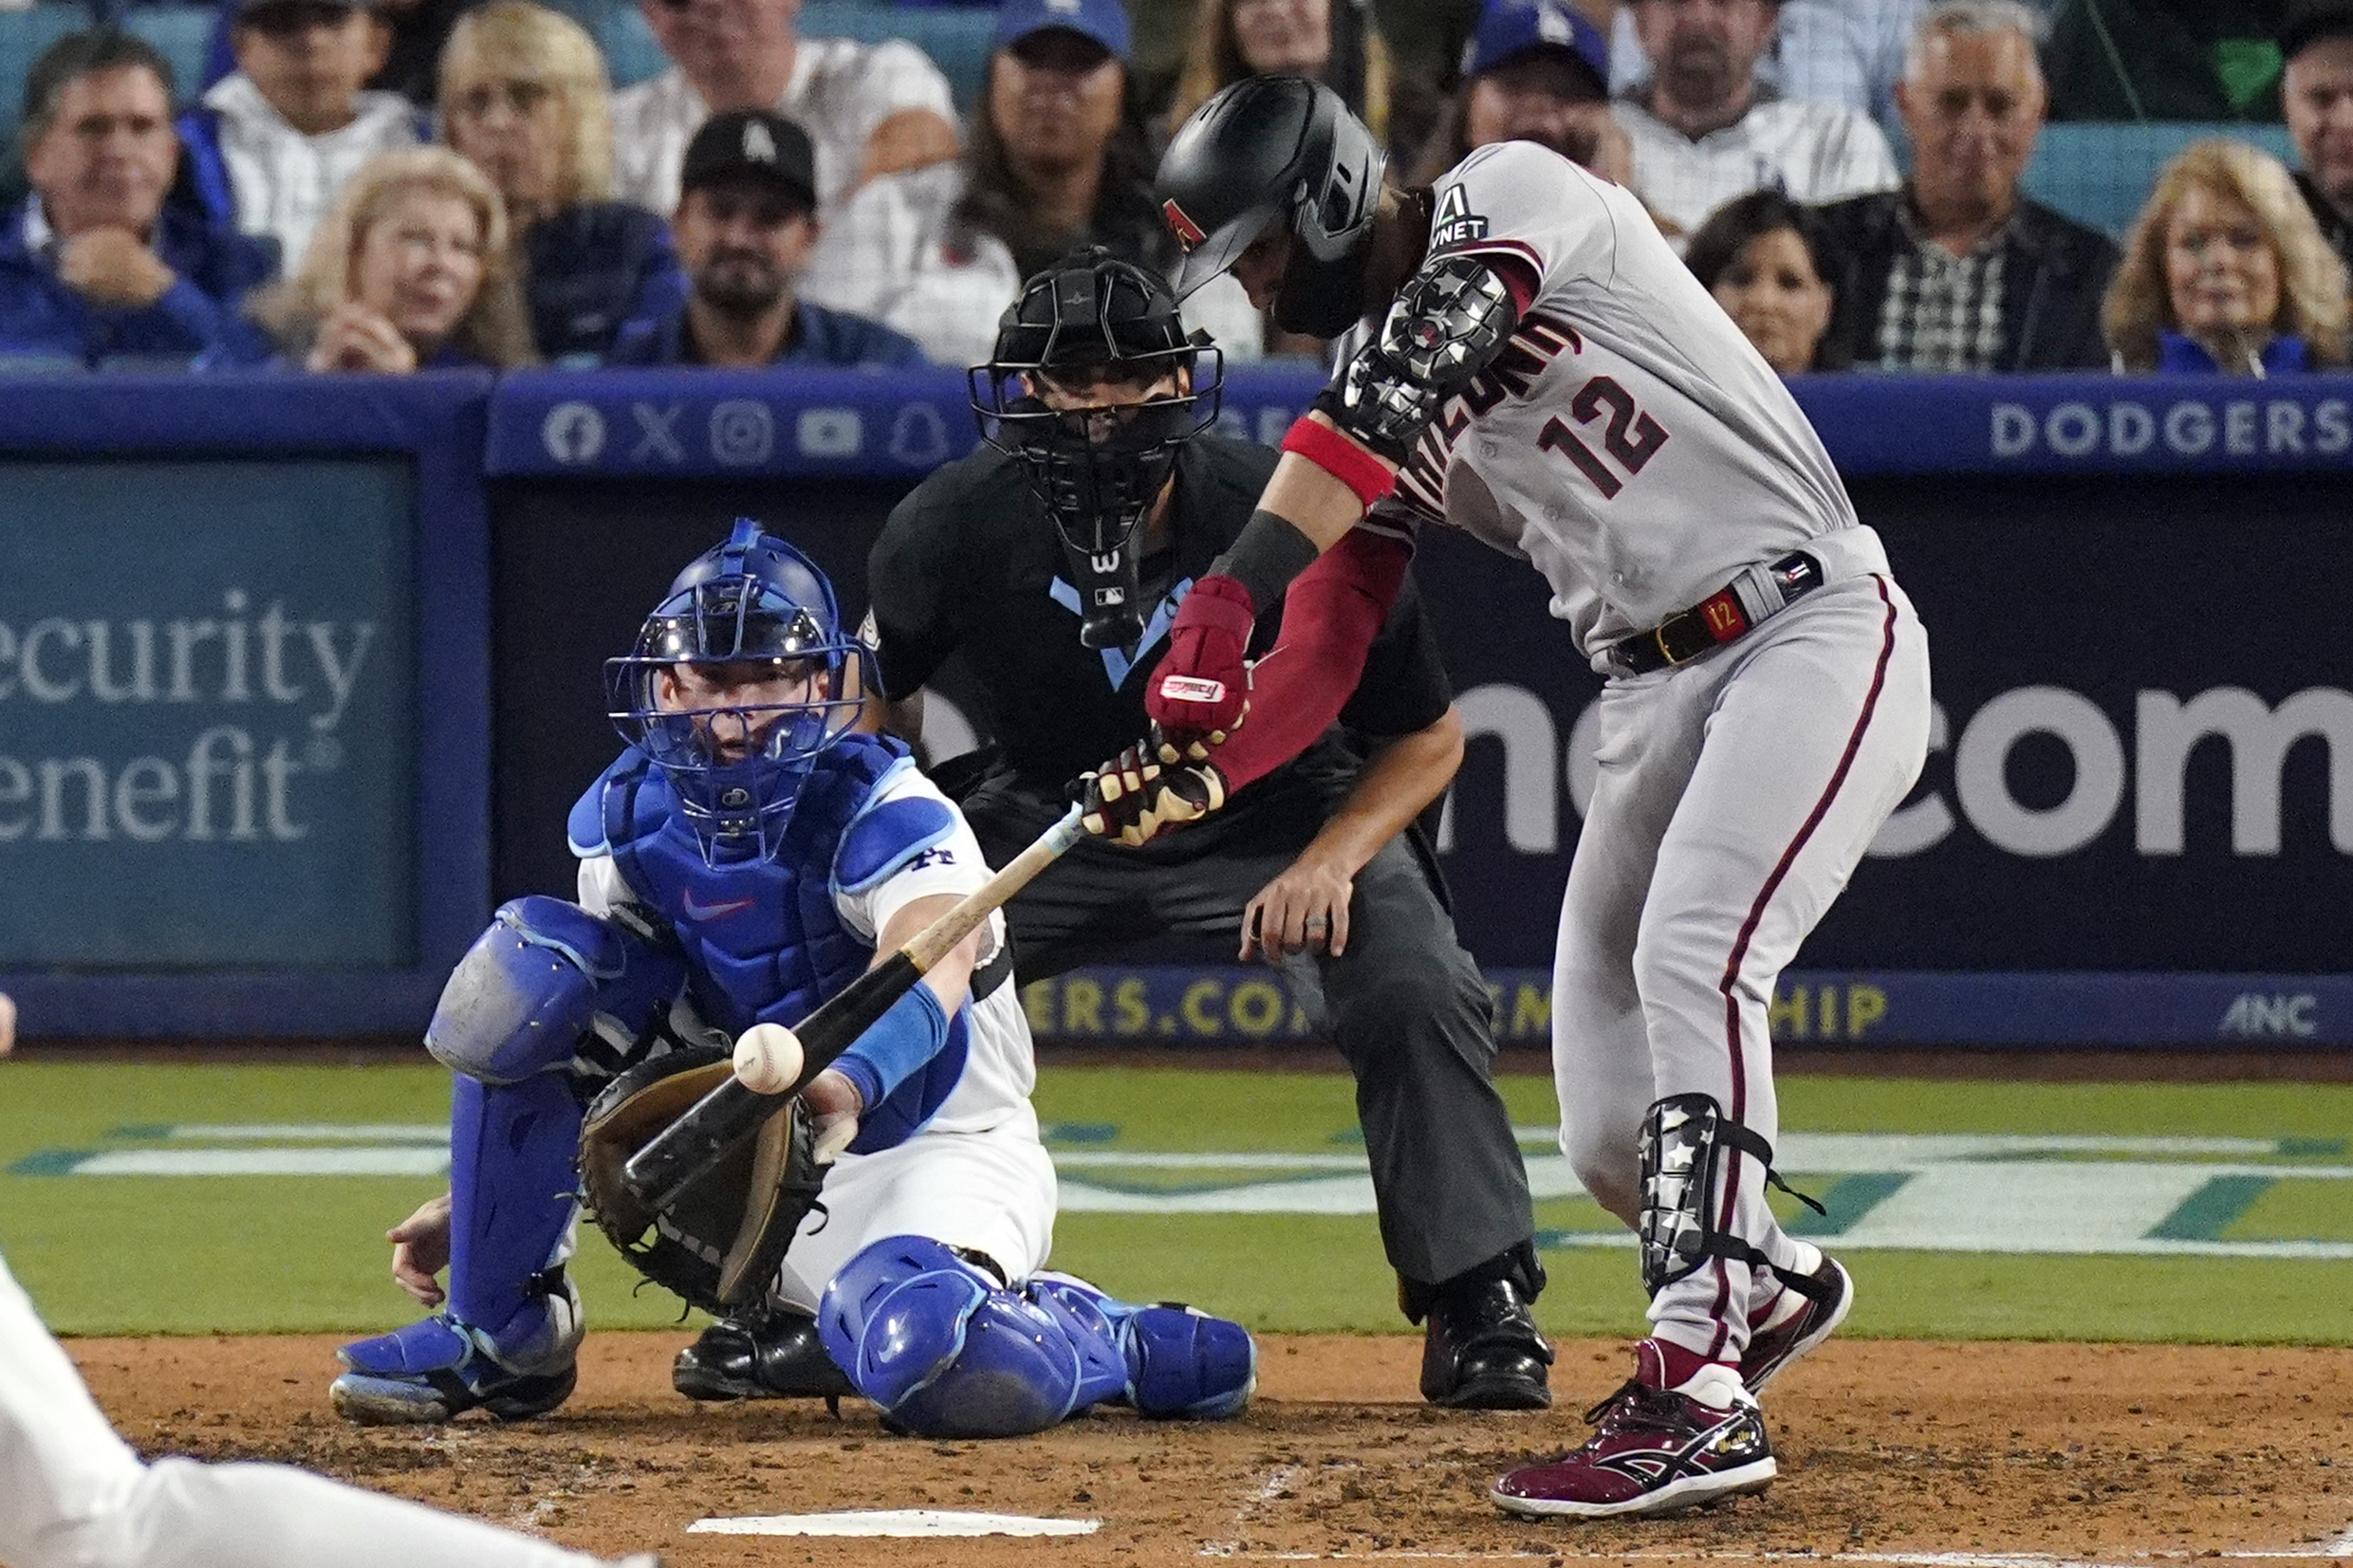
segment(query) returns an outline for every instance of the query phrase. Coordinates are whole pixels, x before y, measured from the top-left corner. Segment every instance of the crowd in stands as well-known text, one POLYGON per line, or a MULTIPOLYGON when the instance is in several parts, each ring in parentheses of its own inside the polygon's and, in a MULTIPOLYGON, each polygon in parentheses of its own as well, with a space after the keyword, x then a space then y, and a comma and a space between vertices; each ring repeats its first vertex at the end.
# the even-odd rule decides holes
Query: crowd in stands
MULTIPOLYGON (((1632 190, 1776 369, 1973 374, 2098 369, 2270 375, 2346 363, 2347 260, 2353 260, 2353 0, 1433 0, 1454 23, 1439 66, 1399 44, 1376 0, 1000 0, 976 98, 960 117, 946 75, 915 45, 803 35, 799 0, 636 0, 668 68, 617 91, 590 30, 535 0, 222 0, 214 81, 181 84, 159 51, 115 26, 69 32, 30 64, 20 128, 25 203, 0 225, 0 369, 277 367, 392 373, 446 365, 965 365, 984 360, 1022 278, 1081 245, 1166 270, 1177 257, 1150 189, 1157 154, 1193 108, 1250 74, 1305 74, 1332 85, 1390 146, 1392 179, 1427 184, 1479 145, 1531 139, 1632 190), (2121 242, 2026 195, 2024 179, 2049 120, 2224 121, 2171 158, 2121 242), (2256 126, 2284 120, 2293 169, 2252 143, 2256 126)), ((1187 301, 1188 318, 1236 360, 1326 348, 1273 330, 1226 279, 1187 301)))

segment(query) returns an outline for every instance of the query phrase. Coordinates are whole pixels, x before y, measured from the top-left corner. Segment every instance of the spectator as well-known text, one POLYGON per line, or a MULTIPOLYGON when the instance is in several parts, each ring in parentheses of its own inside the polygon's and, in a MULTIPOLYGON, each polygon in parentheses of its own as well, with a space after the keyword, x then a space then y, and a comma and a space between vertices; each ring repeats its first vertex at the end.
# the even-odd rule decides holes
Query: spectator
POLYGON ((1143 125, 1129 105, 1127 65, 1130 39, 1127 16, 1119 0, 1009 0, 998 15, 971 150, 961 212, 973 226, 996 236, 1010 251, 1019 282, 1071 249, 1100 243, 1122 260, 1152 267, 1171 247, 1151 191, 1154 162, 1143 125))
POLYGON ((42 53, 27 73, 21 134, 31 196, 14 221, 0 229, 0 353, 96 366, 115 359, 253 358, 265 348, 236 314, 246 291, 269 277, 271 263, 263 249, 183 204, 166 204, 180 151, 171 120, 171 67, 152 46, 131 34, 102 29, 66 34, 42 53))
POLYGON ((2103 318, 2117 370, 2264 375, 2342 365, 2346 362, 2347 286, 2345 266, 2327 246, 2285 167, 2263 152, 2237 142, 2215 139, 2194 142, 2164 168, 2126 243, 2124 256, 2105 298, 2103 318))
POLYGON ((538 356, 550 362, 593 360, 607 352, 620 326, 636 317, 659 314, 684 293, 666 225, 643 209, 611 201, 611 137, 603 62, 589 33, 569 17, 528 0, 495 0, 460 19, 441 58, 441 132, 452 147, 482 170, 500 192, 514 242, 514 267, 521 284, 538 356))
POLYGON ((531 360, 528 327, 510 267, 508 221, 497 192, 479 169, 444 147, 420 147, 380 154, 349 180, 289 280, 262 303, 256 313, 276 334, 287 358, 315 373, 352 371, 403 374, 421 369, 519 366, 531 360))
POLYGON ((1535 141, 1622 185, 1632 180, 1630 144, 1608 108, 1609 50, 1603 32, 1566 0, 1486 0, 1461 63, 1462 83, 1438 118, 1437 127, 1417 161, 1414 183, 1431 184, 1479 146, 1515 138, 1535 141))
POLYGON ((196 191, 208 212, 249 234, 274 242, 283 264, 291 267, 346 181, 374 155, 417 141, 416 108, 405 98, 362 87, 383 60, 390 35, 372 0, 240 0, 230 37, 239 69, 213 84, 180 122, 196 191))
POLYGON ((1819 203, 1896 185, 1899 177, 1885 137, 1869 118, 1844 107, 1783 100, 1755 83, 1753 70, 1772 36, 1776 0, 1633 0, 1636 32, 1658 67, 1649 84, 1617 100, 1613 112, 1631 140, 1635 187, 1670 234, 1689 232, 1724 203, 1753 189, 1778 188, 1798 201, 1819 203))
POLYGON ((808 136, 788 120, 757 109, 715 115, 699 129, 685 151, 679 180, 682 194, 672 226, 690 287, 686 299, 659 316, 637 320, 624 326, 607 362, 616 365, 685 364, 760 369, 774 364, 904 366, 923 363, 921 349, 908 338, 865 318, 824 308, 797 299, 797 285, 818 237, 816 157, 808 136))
MULTIPOLYGON (((1129 26, 1120 0, 1008 0, 999 12, 978 108, 963 163, 873 183, 846 202, 811 267, 806 298, 874 318, 915 337, 935 360, 967 366, 987 360, 993 349, 998 316, 1018 295, 1023 279, 1071 249, 1101 244, 1120 259, 1165 272, 1178 258, 1150 190, 1154 165, 1128 76, 1129 26)), ((1257 357, 1262 326, 1238 286, 1222 280, 1186 303, 1187 324, 1211 331, 1232 360, 1257 357)))
POLYGON ((1842 337, 1854 344, 1858 361, 1888 370, 1929 372, 2018 372, 2099 367, 2107 360, 2100 325, 2100 299, 2117 262, 2117 249, 2105 236, 2020 195, 2018 186, 2041 128, 2046 94, 2033 46, 2037 15, 2016 0, 1940 0, 1920 17, 1899 100, 1914 154, 1913 173, 1901 190, 1850 199, 1827 208, 1825 216, 1848 269, 1839 283, 1842 337))
POLYGON ((2290 9, 2281 41, 2285 64, 2282 98, 2288 127, 2302 166, 2293 176, 2325 238, 2343 260, 2353 267, 2353 0, 2304 0, 2290 9))
POLYGON ((1310 77, 1333 88, 1380 138, 1387 139, 1392 83, 1385 48, 1362 0, 1196 0, 1184 60, 1168 122, 1170 134, 1216 91, 1247 76, 1286 74, 1310 77))
POLYGON ((1851 357, 1830 330, 1836 299, 1831 281, 1840 275, 1827 230, 1819 214, 1768 189, 1736 198, 1714 214, 1692 238, 1684 260, 1770 366, 1784 375, 1846 368, 1851 357))
POLYGON ((697 128, 713 113, 755 108, 786 116, 804 128, 815 146, 820 215, 828 218, 847 192, 870 179, 953 160, 958 148, 952 100, 946 80, 920 48, 899 40, 870 46, 849 40, 797 37, 798 0, 639 0, 639 9, 673 66, 652 80, 615 93, 612 107, 618 197, 656 212, 670 212, 679 202, 677 177, 686 147, 697 128))
POLYGON ((2146 122, 2156 120, 2277 122, 2281 116, 2279 39, 2287 0, 2061 0, 2055 9, 2047 56, 2053 120, 2146 122))

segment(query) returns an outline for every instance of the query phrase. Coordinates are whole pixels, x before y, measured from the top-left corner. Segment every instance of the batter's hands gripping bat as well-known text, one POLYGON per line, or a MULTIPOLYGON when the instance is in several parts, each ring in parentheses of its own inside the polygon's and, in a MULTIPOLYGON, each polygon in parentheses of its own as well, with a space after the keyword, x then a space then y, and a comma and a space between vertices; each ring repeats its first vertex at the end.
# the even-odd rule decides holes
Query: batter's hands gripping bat
POLYGON ((1076 806, 981 886, 911 939, 886 961, 873 968, 794 1026, 806 1057, 801 1074, 787 1091, 763 1095, 732 1076, 720 1083, 628 1160, 621 1176, 631 1193, 656 1211, 668 1209, 684 1188, 755 1130, 852 1045, 931 968, 1030 880, 1086 834, 1080 823, 1084 807, 1076 806))

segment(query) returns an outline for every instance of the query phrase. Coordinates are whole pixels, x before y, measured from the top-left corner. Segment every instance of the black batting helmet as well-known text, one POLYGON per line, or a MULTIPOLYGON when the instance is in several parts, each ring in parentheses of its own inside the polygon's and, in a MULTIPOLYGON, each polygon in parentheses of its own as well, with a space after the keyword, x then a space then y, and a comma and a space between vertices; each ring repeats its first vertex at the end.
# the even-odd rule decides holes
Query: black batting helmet
POLYGON ((1297 76, 1259 76, 1239 81, 1211 97, 1180 128, 1159 163, 1155 185, 1164 220, 1185 254, 1176 281, 1179 300, 1230 269, 1249 246, 1279 223, 1287 224, 1295 242, 1274 309, 1278 322, 1288 329, 1331 338, 1346 330, 1360 315, 1363 263, 1372 234, 1386 159, 1378 140, 1331 88, 1297 76))

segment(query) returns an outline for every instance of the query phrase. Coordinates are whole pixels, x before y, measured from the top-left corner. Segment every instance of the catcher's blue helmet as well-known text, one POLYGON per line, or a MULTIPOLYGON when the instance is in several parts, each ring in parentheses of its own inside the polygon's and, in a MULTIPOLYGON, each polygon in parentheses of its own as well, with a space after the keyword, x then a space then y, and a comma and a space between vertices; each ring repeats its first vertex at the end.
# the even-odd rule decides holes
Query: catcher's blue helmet
POLYGON ((606 661, 609 715, 623 738, 662 769, 685 818, 712 864, 776 855, 804 783, 818 756, 853 727, 869 683, 864 644, 843 628, 830 582, 807 558, 749 519, 738 519, 728 541, 704 554, 676 577, 666 597, 648 618, 630 655, 606 661), (748 702, 736 696, 750 687, 782 682, 794 689, 789 696, 755 692, 748 702))

